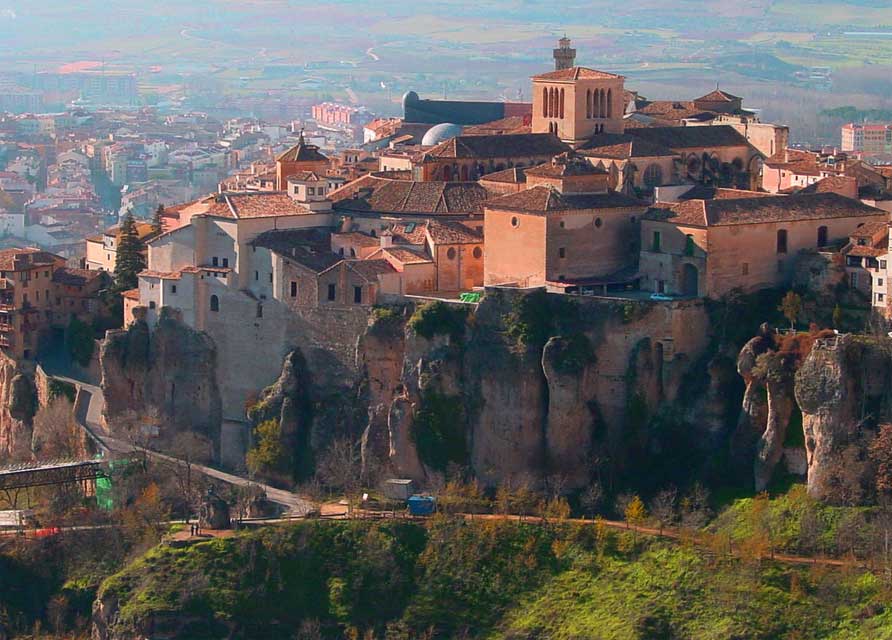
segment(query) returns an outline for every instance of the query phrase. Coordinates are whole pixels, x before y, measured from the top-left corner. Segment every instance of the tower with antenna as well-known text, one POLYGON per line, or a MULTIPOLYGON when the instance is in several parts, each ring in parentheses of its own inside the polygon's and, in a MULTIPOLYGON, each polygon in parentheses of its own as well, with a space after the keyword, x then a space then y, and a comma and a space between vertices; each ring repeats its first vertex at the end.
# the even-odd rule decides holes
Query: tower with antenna
POLYGON ((575 64, 576 50, 572 48, 570 39, 565 35, 559 40, 558 47, 552 51, 555 63, 555 70, 559 70, 572 68, 575 64))

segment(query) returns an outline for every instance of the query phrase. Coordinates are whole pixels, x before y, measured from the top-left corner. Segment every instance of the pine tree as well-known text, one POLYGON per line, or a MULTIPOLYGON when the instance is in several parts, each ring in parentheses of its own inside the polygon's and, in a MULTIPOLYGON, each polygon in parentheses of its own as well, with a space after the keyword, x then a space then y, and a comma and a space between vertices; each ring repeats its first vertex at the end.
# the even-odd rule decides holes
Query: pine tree
POLYGON ((121 224, 118 236, 118 243, 115 268, 115 286, 121 292, 138 287, 138 274, 145 268, 143 252, 144 245, 138 235, 135 222, 132 215, 129 211, 125 216, 121 224))
POLYGON ((160 235, 163 231, 162 216, 164 212, 164 205, 159 204, 153 216, 152 223, 152 231, 153 235, 160 235))

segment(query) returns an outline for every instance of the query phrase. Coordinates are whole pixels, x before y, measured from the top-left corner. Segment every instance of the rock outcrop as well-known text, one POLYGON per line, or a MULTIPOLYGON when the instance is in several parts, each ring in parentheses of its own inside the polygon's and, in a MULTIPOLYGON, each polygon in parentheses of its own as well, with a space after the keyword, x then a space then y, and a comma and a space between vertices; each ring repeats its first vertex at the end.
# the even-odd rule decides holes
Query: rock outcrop
POLYGON ((795 375, 795 398, 802 412, 808 468, 808 490, 813 497, 837 502, 847 494, 870 489, 869 465, 859 463, 864 461, 877 424, 892 417, 892 398, 888 392, 892 381, 892 341, 888 338, 844 335, 819 340, 795 375))
POLYGON ((4 355, 0 355, 0 463, 5 460, 17 460, 30 458, 33 433, 33 419, 38 407, 38 395, 33 372, 4 355))
POLYGON ((369 408, 364 443, 369 450, 386 450, 393 473, 423 482, 452 462, 468 469, 485 485, 539 481, 558 474, 568 490, 589 483, 597 460, 621 460, 631 396, 643 407, 643 422, 663 404, 677 398, 683 376, 704 351, 708 338, 708 320, 700 302, 682 303, 670 308, 643 302, 624 305, 583 298, 573 302, 539 292, 492 290, 466 321, 419 335, 410 322, 391 324, 386 332, 370 331, 358 343, 358 358, 363 367, 369 408))
MULTIPOLYGON (((127 424, 129 429, 146 427, 162 447, 171 443, 178 433, 192 431, 208 439, 213 445, 215 456, 219 456, 221 420, 221 399, 217 381, 217 362, 215 345, 208 336, 185 325, 173 310, 164 308, 156 326, 151 332, 145 320, 138 320, 125 330, 109 332, 100 350, 101 382, 106 401, 105 418, 115 436, 116 425, 127 424), (153 425, 132 426, 134 416, 157 423, 153 425)), ((118 432, 119 436, 133 436, 118 432)))

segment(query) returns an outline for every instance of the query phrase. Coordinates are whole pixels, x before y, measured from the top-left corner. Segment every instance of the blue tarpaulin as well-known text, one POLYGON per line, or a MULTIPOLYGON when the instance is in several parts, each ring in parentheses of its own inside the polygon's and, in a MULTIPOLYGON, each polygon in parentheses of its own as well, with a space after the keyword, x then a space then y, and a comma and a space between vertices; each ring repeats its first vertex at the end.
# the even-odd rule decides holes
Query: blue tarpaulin
POLYGON ((424 516, 433 514, 435 510, 436 502, 434 497, 430 496, 419 496, 411 496, 408 500, 408 505, 409 513, 414 516, 424 516))

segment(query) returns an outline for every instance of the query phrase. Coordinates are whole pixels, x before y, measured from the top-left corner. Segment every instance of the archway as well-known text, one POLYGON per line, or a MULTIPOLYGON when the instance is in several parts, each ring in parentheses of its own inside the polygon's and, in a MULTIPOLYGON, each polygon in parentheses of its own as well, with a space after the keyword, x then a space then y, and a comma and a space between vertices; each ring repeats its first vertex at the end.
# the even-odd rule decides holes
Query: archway
POLYGON ((682 294, 686 296, 699 296, 699 270, 693 264, 687 263, 682 266, 682 294))

